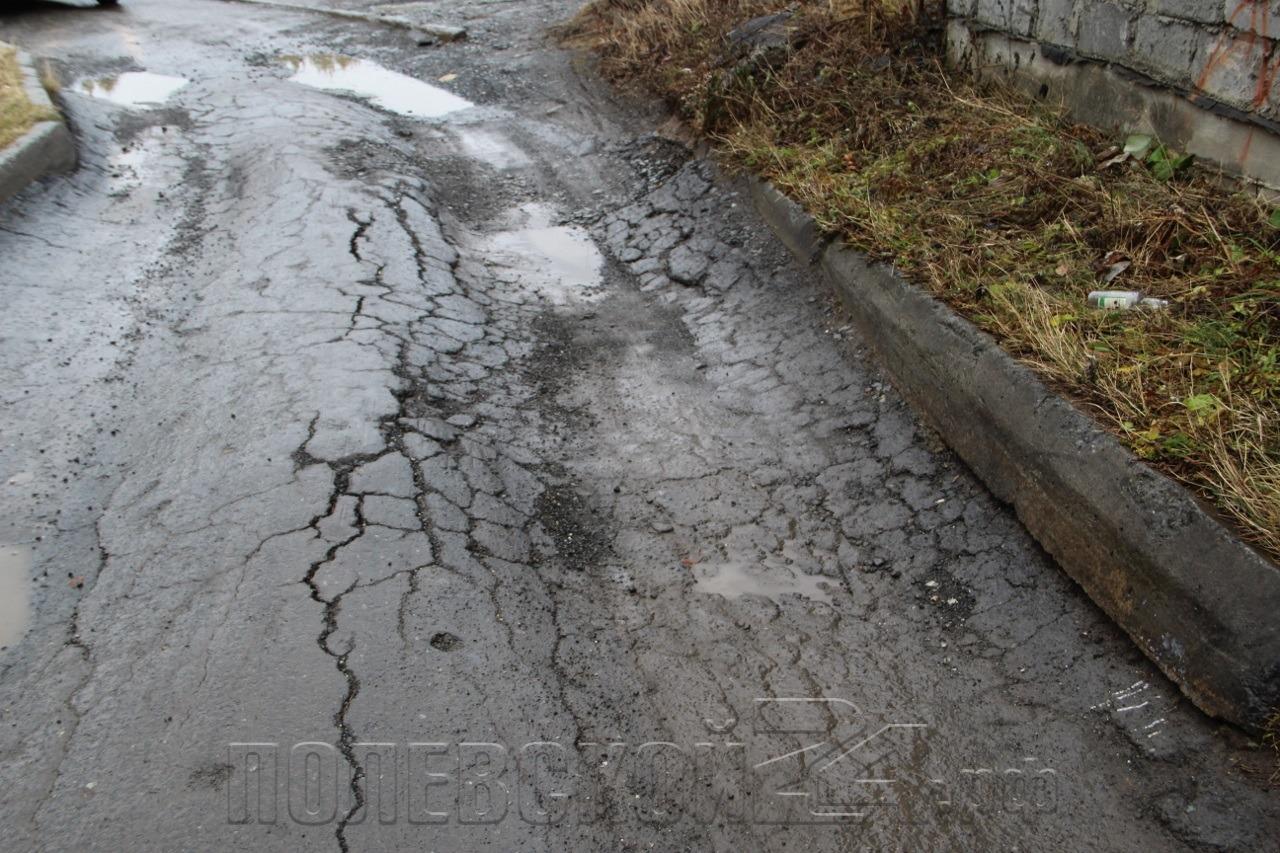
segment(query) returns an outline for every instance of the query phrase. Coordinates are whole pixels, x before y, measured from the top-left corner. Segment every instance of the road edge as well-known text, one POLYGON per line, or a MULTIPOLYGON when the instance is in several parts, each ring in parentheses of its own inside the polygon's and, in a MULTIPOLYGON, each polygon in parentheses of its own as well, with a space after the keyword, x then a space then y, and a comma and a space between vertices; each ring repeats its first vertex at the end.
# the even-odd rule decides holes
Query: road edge
POLYGON ((25 92, 29 100, 37 106, 45 106, 59 115, 59 119, 39 122, 0 153, 0 204, 5 203, 32 183, 52 173, 73 170, 77 164, 77 154, 74 139, 61 113, 53 103, 40 81, 32 59, 26 52, 18 50, 18 63, 22 73, 25 92))
POLYGON ((749 177, 754 204, 770 228, 801 262, 820 267, 853 321, 904 396, 999 499, 1011 505, 1026 528, 1065 571, 1203 711, 1258 734, 1280 702, 1280 568, 1235 535, 1180 484, 1151 468, 1004 350, 992 338, 889 266, 874 264, 839 241, 830 241, 807 212, 766 181, 749 177))

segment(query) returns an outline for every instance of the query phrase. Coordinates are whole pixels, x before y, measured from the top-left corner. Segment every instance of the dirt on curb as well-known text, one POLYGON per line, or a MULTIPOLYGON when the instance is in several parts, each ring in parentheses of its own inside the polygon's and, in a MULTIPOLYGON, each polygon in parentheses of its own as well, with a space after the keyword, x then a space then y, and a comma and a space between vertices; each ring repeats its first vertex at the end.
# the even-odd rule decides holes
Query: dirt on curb
POLYGON ((603 71, 614 80, 658 93, 713 140, 726 163, 761 174, 808 209, 823 227, 875 258, 889 260, 975 322, 1094 416, 1141 456, 1210 499, 1246 538, 1276 557, 1280 550, 1280 366, 1280 214, 1152 139, 1113 139, 1024 97, 943 68, 940 7, 872 4, 857 11, 825 0, 778 6, 758 0, 597 0, 568 28, 568 41, 597 51, 603 71), (1133 290, 1170 303, 1157 310, 1107 311, 1088 307, 1090 290, 1133 290))

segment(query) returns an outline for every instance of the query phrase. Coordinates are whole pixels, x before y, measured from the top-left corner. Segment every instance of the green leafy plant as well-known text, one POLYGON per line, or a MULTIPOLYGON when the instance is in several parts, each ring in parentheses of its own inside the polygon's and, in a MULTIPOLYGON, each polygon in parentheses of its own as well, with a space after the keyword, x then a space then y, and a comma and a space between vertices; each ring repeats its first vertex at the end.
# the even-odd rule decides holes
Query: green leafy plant
POLYGON ((1147 156, 1145 161, 1151 168, 1153 176, 1158 180, 1163 182, 1171 179, 1191 165, 1195 156, 1191 154, 1176 155, 1165 146, 1161 144, 1154 147, 1147 156))
POLYGON ((1206 393, 1189 396, 1184 402, 1185 407, 1194 415, 1203 421, 1213 417, 1222 407, 1221 401, 1214 395, 1206 393))
POLYGON ((1142 159, 1151 147, 1154 141, 1152 136, 1144 134, 1133 134, 1127 137, 1123 149, 1124 153, 1136 159, 1142 159))
POLYGON ((1150 168, 1152 174, 1158 181, 1167 182, 1187 169, 1194 162, 1194 154, 1177 154, 1148 134, 1131 134, 1126 138, 1120 160, 1129 157, 1144 163, 1150 168))

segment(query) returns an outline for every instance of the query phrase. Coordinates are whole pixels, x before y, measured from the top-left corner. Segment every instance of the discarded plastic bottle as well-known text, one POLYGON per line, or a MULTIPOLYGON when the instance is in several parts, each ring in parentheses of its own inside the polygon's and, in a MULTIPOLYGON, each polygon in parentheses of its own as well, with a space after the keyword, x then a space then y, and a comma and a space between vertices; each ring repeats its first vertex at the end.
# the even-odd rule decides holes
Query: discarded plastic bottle
POLYGON ((1170 303, 1166 300, 1152 297, 1144 297, 1139 291, 1093 291, 1088 294, 1088 303, 1091 307, 1103 310, 1128 310, 1138 307, 1149 309, 1166 309, 1170 303))

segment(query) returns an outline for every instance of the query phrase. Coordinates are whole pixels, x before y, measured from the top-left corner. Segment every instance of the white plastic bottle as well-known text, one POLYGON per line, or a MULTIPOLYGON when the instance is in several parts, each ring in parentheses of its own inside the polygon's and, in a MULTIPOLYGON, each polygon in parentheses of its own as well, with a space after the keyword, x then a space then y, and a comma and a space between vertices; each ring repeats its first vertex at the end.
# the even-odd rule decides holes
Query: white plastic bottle
POLYGON ((1150 309, 1160 309, 1167 308, 1169 304, 1167 300, 1150 297, 1144 297, 1139 291, 1091 291, 1088 296, 1088 303, 1091 307, 1103 310, 1128 310, 1138 307, 1150 309))

